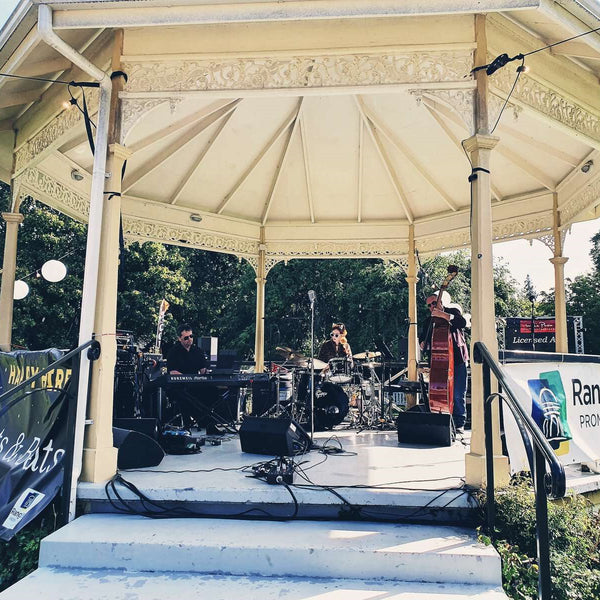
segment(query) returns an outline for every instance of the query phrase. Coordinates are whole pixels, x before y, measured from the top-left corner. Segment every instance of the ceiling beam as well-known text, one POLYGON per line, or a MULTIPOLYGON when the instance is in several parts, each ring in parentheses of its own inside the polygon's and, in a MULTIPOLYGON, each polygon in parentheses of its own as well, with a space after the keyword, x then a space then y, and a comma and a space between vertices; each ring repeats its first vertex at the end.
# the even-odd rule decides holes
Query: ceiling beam
POLYGON ((550 48, 550 53, 557 56, 564 56, 588 59, 589 60, 600 60, 600 53, 596 50, 592 49, 588 44, 581 42, 570 41, 572 42, 566 42, 557 46, 550 48))
POLYGON ((153 172, 157 168, 198 136, 214 123, 228 114, 233 110, 237 104, 231 103, 201 120, 175 140, 160 152, 142 165, 123 182, 123 193, 125 193, 142 180, 153 172))
POLYGON ((0 97, 0 108, 5 108, 14 106, 18 106, 34 102, 39 100, 42 94, 42 89, 34 89, 26 91, 11 93, 3 93, 0 97))
POLYGON ((80 145, 84 143, 88 140, 86 131, 84 130, 72 139, 68 141, 59 148, 59 150, 62 154, 66 154, 80 145))
POLYGON ((34 77, 53 73, 68 70, 74 65, 68 60, 62 57, 58 57, 52 59, 25 64, 19 68, 17 74, 21 76, 34 77))
POLYGON ((257 166, 272 147, 287 130, 297 116, 297 110, 296 106, 291 113, 253 160, 223 199, 216 210, 216 214, 221 214, 234 196, 257 166))
POLYGON ((545 173, 528 161, 524 155, 509 149, 502 145, 502 141, 500 141, 494 150, 504 157, 517 167, 540 183, 550 191, 556 191, 557 183, 550 178, 545 173))
POLYGON ((299 98, 296 117, 291 126, 276 168, 267 198, 266 202, 265 202, 261 219, 262 225, 265 225, 271 208, 273 199, 279 182, 281 173, 284 167, 289 154, 289 148, 295 132, 298 128, 299 122, 298 116, 301 110, 303 98, 299 98))
POLYGON ((542 151, 555 158, 573 167, 579 165, 579 159, 557 148, 539 140, 522 133, 522 132, 507 125, 500 123, 499 127, 501 128, 504 133, 537 149, 542 151))
MULTIPOLYGON (((283 9, 280 2, 223 3, 217 2, 193 6, 184 1, 170 2, 168 6, 139 6, 139 2, 119 2, 120 6, 117 10, 91 4, 84 10, 55 9, 53 24, 55 29, 68 29, 109 27, 155 27, 159 25, 171 26, 175 21, 179 26, 221 23, 285 21, 324 19, 354 18, 358 15, 364 18, 373 17, 409 17, 444 14, 448 12, 448 0, 405 0, 401 2, 394 0, 355 0, 351 2, 318 2, 286 2, 283 9)), ((470 14, 474 11, 486 12, 532 8, 539 7, 539 0, 486 0, 485 4, 478 0, 468 0, 455 4, 456 13, 470 14)))
MULTIPOLYGON (((24 65, 25 65, 31 53, 40 42, 41 38, 37 30, 37 27, 33 27, 25 37, 18 47, 14 50, 9 59, 2 67, 2 72, 7 73, 16 73, 24 65)), ((0 77, 0 89, 6 85, 13 78, 0 77)))
POLYGON ((307 192, 307 196, 309 212, 311 223, 315 223, 314 204, 312 192, 308 144, 304 111, 299 114, 300 122, 300 134, 302 145, 304 169, 307 192))
POLYGON ((193 164, 185 175, 181 180, 176 190, 168 202, 171 204, 176 204, 180 197, 183 191, 213 145, 218 138, 235 111, 236 107, 223 118, 218 126, 217 130, 213 133, 204 147, 200 152, 193 164))
POLYGON ((408 220, 411 225, 414 221, 413 215, 408 203, 406 195, 395 171, 392 165, 389 157, 378 135, 374 125, 365 112, 362 101, 360 97, 354 96, 359 112, 362 117, 368 132, 375 146, 380 159, 389 177, 393 187, 408 220))
POLYGON ((440 195, 448 207, 453 211, 457 211, 457 206, 447 193, 430 177, 425 168, 403 143, 386 128, 379 123, 374 117, 372 113, 368 112, 368 117, 378 129, 388 140, 413 166, 420 174, 440 195))
MULTIPOLYGON (((444 121, 441 115, 437 111, 437 107, 438 103, 428 98, 423 97, 422 102, 436 122, 452 143, 456 146, 460 153, 468 159, 468 157, 460 141, 444 121)), ((498 201, 502 201, 502 195, 496 186, 491 183, 490 185, 493 197, 498 201)), ((458 117, 454 122, 459 123, 462 128, 465 129, 465 125, 458 117)), ((453 117, 451 111, 448 111, 453 117)))
POLYGON ((192 114, 188 115, 180 120, 154 132, 138 141, 128 146, 129 150, 134 153, 139 152, 144 149, 172 134, 198 121, 207 117, 224 108, 232 105, 235 107, 242 99, 237 99, 233 101, 230 100, 213 102, 192 114))

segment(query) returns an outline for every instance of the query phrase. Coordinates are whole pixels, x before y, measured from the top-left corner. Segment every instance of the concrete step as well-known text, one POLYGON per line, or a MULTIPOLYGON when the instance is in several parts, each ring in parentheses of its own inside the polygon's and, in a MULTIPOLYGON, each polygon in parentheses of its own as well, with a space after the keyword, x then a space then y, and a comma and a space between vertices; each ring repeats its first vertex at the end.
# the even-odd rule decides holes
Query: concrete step
POLYGON ((100 570, 72 570, 48 568, 41 568, 0 594, 0 600, 23 600, 37 598, 48 600, 180 600, 188 598, 199 600, 230 600, 234 599, 255 600, 327 600, 368 600, 383 598, 387 600, 508 600, 502 589, 483 585, 418 583, 414 582, 370 581, 333 579, 271 578, 198 575, 187 573, 146 573, 100 570))
POLYGON ((123 569, 129 571, 176 572, 271 577, 299 577, 414 581, 501 586, 500 558, 494 549, 478 543, 473 531, 459 527, 357 522, 292 521, 288 522, 222 519, 174 519, 154 520, 130 515, 92 514, 83 516, 43 540, 40 552, 40 567, 99 569, 123 569))

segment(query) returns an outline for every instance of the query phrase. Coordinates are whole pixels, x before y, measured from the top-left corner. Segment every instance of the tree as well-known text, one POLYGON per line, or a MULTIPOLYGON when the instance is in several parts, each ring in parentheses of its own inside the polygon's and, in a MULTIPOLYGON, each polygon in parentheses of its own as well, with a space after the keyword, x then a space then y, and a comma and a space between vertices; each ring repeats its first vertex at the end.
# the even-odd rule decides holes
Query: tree
MULTIPOLYGON (((254 347, 256 287, 254 271, 247 262, 228 255, 148 242, 130 244, 121 250, 116 327, 133 331, 141 346, 153 344, 160 301, 164 298, 170 303, 163 339, 169 342, 175 339, 175 328, 181 322, 190 322, 198 334, 219 336, 219 347, 237 349, 244 358, 251 358, 254 347)), ((310 353, 310 305, 306 292, 312 288, 317 293, 315 332, 316 349, 328 336, 332 322, 343 321, 347 326, 353 351, 374 350, 376 341, 383 340, 397 353, 402 339, 408 336, 408 290, 405 273, 398 265, 375 259, 315 260, 310 259, 277 264, 269 273, 266 286, 265 345, 267 358, 275 358, 275 346, 287 346, 310 353)), ((21 206, 26 219, 20 231, 18 253, 18 276, 25 276, 39 269, 45 260, 67 254, 68 277, 56 285, 30 276, 31 293, 25 300, 15 302, 14 343, 33 349, 51 346, 68 347, 77 342, 85 248, 86 226, 28 198, 21 206)), ((438 288, 446 275, 448 264, 457 264, 460 270, 449 290, 453 300, 469 313, 471 286, 470 261, 467 252, 455 252, 426 261, 419 276, 418 301, 419 321, 426 316, 425 298, 438 288)), ((496 312, 500 315, 514 314, 518 305, 517 287, 506 266, 500 264, 495 267, 496 312)), ((5 185, 0 191, 4 209, 8 209, 8 193, 5 185)), ((0 231, 0 244, 5 241, 0 231)))

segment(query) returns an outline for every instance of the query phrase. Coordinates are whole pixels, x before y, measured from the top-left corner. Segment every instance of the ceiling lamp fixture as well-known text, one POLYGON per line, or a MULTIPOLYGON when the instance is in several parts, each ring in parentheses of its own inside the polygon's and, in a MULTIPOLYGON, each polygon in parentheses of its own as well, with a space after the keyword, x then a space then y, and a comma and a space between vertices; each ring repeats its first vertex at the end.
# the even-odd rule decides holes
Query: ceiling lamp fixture
POLYGON ((201 222, 203 219, 203 217, 199 214, 195 213, 191 213, 189 218, 190 218, 191 221, 197 222, 201 222))
POLYGON ((590 159, 581 166, 581 171, 584 173, 588 173, 592 168, 594 164, 593 160, 590 159))
POLYGON ((83 180, 85 178, 84 177, 80 171, 75 168, 71 170, 71 178, 75 181, 79 182, 83 180))

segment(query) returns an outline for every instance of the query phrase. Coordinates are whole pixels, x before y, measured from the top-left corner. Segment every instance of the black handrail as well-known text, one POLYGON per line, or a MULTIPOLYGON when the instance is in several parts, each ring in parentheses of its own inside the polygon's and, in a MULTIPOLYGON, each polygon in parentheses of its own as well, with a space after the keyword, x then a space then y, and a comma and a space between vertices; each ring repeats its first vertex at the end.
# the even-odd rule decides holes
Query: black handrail
MULTIPOLYGON (((81 355, 83 351, 87 349, 87 358, 91 361, 97 360, 100 355, 100 343, 96 340, 90 340, 69 352, 42 370, 0 396, 0 417, 12 407, 29 396, 28 392, 5 404, 7 399, 17 394, 45 375, 59 366, 72 360, 81 355)), ((64 474, 63 478, 59 524, 66 524, 68 519, 74 455, 75 429, 77 402, 70 401, 68 405, 67 414, 67 431, 66 440, 72 440, 73 444, 64 457, 63 468, 64 474)), ((76 395, 79 383, 79 368, 80 364, 78 360, 73 360, 71 376, 67 386, 74 390, 76 395)), ((72 395, 65 386, 64 390, 68 397, 72 395)))
POLYGON ((560 498, 564 496, 566 491, 566 478, 563 466, 559 461, 549 443, 535 422, 517 400, 517 396, 504 374, 503 370, 482 342, 475 342, 473 357, 475 363, 482 364, 483 372, 484 424, 486 456, 486 480, 487 523, 490 536, 494 538, 495 514, 494 485, 494 463, 492 417, 492 401, 497 398, 505 402, 515 417, 524 443, 529 455, 533 446, 532 469, 536 508, 536 535, 539 570, 538 581, 538 597, 542 600, 551 600, 551 584, 547 497, 560 498), (501 387, 503 393, 492 393, 490 372, 493 372, 501 387), (550 473, 546 473, 546 462, 550 467, 550 473))

